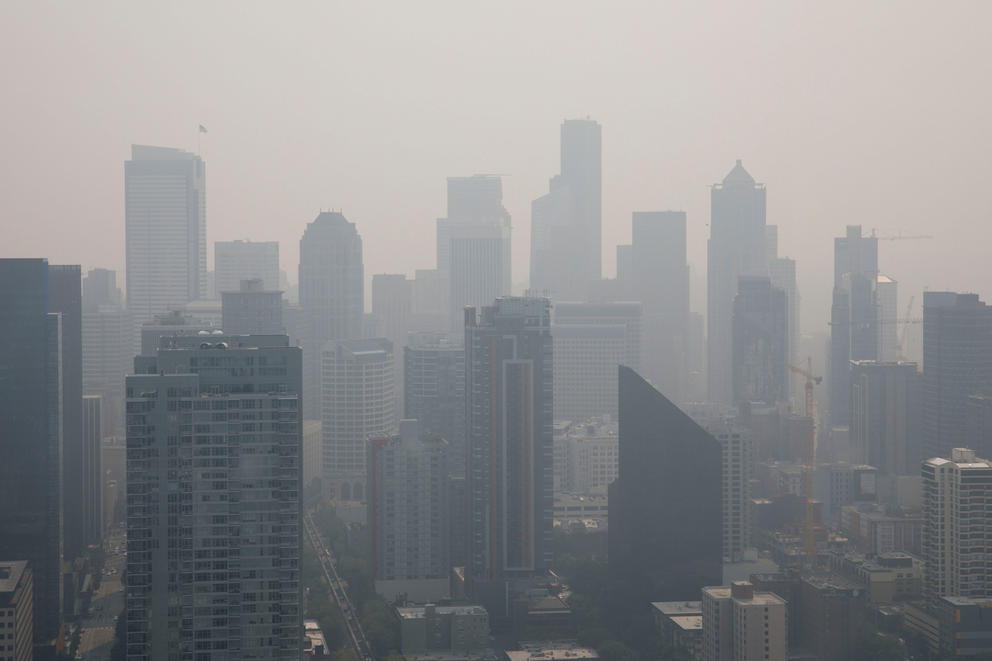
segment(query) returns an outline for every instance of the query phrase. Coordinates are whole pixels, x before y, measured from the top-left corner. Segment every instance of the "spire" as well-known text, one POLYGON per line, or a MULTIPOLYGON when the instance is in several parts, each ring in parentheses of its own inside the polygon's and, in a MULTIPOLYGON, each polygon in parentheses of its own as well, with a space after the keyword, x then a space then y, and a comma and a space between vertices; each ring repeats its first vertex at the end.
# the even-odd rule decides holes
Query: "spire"
POLYGON ((734 167, 723 180, 723 185, 742 184, 752 186, 756 183, 754 179, 742 166, 742 160, 738 159, 734 167))

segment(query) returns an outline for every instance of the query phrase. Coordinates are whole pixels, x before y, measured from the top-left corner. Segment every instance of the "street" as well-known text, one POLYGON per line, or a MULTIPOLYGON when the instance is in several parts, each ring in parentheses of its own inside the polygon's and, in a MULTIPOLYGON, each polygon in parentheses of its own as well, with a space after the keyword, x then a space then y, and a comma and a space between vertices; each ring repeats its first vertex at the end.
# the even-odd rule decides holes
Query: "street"
POLYGON ((79 658, 89 661, 109 660, 116 626, 116 617, 123 612, 124 596, 121 578, 125 563, 125 543, 124 532, 118 528, 109 533, 104 541, 104 549, 106 553, 104 572, 99 590, 93 595, 91 612, 80 621, 83 628, 79 651, 79 658))

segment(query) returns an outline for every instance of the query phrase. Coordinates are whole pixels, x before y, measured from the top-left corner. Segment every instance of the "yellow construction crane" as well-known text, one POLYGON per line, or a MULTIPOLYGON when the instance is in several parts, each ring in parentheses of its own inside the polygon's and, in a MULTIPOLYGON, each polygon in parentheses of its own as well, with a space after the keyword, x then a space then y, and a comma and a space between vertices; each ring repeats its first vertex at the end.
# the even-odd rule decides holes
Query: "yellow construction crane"
POLYGON ((813 527, 813 491, 814 469, 814 445, 813 388, 822 382, 822 377, 813 375, 811 360, 808 356, 806 368, 801 367, 787 363, 788 369, 805 377, 805 415, 809 421, 807 428, 805 478, 805 492, 806 508, 803 535, 807 567, 812 567, 815 556, 815 545, 813 527))

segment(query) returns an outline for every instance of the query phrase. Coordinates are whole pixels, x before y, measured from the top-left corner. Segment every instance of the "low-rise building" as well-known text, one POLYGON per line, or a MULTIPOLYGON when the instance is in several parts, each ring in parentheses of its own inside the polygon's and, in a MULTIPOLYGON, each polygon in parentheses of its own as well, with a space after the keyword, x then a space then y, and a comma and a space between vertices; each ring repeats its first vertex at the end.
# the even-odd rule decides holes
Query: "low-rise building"
POLYGON ((504 652, 504 661, 596 661, 600 658, 595 649, 581 646, 573 641, 535 641, 533 642, 521 642, 518 650, 508 650, 504 652))
POLYGON ((475 652, 483 653, 489 646, 489 637, 490 633, 488 612, 480 605, 437 606, 431 603, 421 606, 396 608, 396 614, 400 622, 401 651, 406 658, 426 656, 433 656, 437 653, 449 652, 457 655, 475 652))
POLYGON ((676 647, 686 650, 695 658, 701 658, 703 637, 702 606, 700 601, 678 601, 674 602, 652 602, 651 606, 658 638, 663 645, 676 647))
POLYGON ((604 495, 583 495, 567 493, 557 493, 554 500, 553 511, 555 527, 570 528, 581 523, 586 529, 606 529, 608 522, 608 498, 604 495))
POLYGON ((905 601, 919 598, 922 593, 922 561, 906 553, 894 552, 871 556, 853 552, 846 553, 834 553, 830 555, 831 568, 859 582, 866 591, 867 600, 873 604, 905 601))
POLYGON ((319 626, 317 620, 304 620, 303 654, 305 661, 316 661, 330 657, 331 652, 328 648, 325 637, 319 626))
POLYGON ((618 477, 619 446, 618 423, 607 415, 580 423, 557 423, 554 429, 554 479, 555 493, 565 492, 579 494, 606 494, 608 486, 618 477))
POLYGON ((840 528, 858 550, 868 555, 878 555, 898 551, 902 551, 919 555, 922 549, 921 544, 924 519, 921 512, 904 510, 899 508, 888 508, 872 503, 855 504, 841 507, 840 518, 840 528))
POLYGON ((703 661, 743 661, 747 659, 766 659, 770 661, 786 661, 787 655, 786 601, 772 593, 755 591, 751 582, 740 581, 728 586, 704 587, 702 593, 703 661))
POLYGON ((0 659, 15 661, 30 661, 33 657, 33 588, 32 572, 26 560, 18 561, 0 561, 0 659))

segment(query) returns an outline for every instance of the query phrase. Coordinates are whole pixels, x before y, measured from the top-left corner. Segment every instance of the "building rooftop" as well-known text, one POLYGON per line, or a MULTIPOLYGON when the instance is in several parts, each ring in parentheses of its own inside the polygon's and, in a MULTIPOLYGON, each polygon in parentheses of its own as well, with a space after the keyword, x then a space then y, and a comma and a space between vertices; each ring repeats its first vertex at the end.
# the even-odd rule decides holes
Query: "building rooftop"
POLYGON ((671 617, 671 620, 674 625, 685 631, 691 631, 696 630, 701 631, 703 627, 702 619, 703 619, 701 615, 683 615, 671 617))
POLYGON ((27 560, 19 560, 17 561, 4 561, 0 562, 0 594, 14 591, 28 565, 27 560))
POLYGON ((505 653, 509 661, 578 661, 584 659, 598 659, 599 655, 594 649, 581 646, 571 641, 537 641, 535 642, 520 642, 521 650, 507 650, 505 653))
POLYGON ((651 605, 655 610, 667 616, 680 616, 697 615, 701 614, 701 601, 670 601, 668 602, 652 602, 651 605))
MULTIPOLYGON (((434 606, 434 611, 440 615, 486 615, 487 611, 481 605, 452 605, 450 606, 434 606)), ((396 612, 399 618, 407 620, 422 619, 426 617, 427 606, 433 606, 432 604, 422 606, 404 607, 397 607, 396 612)))

